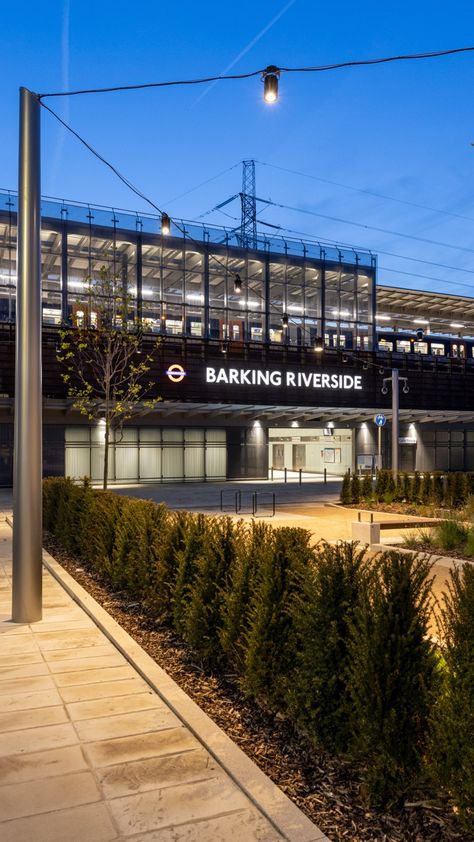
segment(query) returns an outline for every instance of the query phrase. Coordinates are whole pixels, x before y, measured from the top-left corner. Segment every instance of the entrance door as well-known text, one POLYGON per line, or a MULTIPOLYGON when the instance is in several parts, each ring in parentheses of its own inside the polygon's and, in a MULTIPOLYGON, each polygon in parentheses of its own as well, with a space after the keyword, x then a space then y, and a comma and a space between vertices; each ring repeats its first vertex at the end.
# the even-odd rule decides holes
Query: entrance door
POLYGON ((306 445, 300 444, 293 444, 293 462, 292 466, 294 470, 304 469, 306 466, 306 445))
POLYGON ((412 472, 415 470, 416 460, 416 444, 400 444, 400 471, 405 472, 412 472))
POLYGON ((284 469, 284 444, 273 444, 272 449, 272 467, 279 469, 284 469))

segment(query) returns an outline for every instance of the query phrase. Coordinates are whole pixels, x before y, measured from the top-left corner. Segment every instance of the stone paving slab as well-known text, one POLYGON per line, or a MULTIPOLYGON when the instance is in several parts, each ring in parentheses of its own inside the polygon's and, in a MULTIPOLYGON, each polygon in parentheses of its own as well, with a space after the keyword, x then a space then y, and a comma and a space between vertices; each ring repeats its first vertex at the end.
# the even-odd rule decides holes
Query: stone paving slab
POLYGON ((11 529, 0 521, 0 838, 2 842, 117 842, 284 842, 322 842, 327 838, 278 789, 94 601, 45 553, 45 563, 54 574, 44 571, 44 620, 34 624, 13 624, 10 619, 11 555, 11 529))

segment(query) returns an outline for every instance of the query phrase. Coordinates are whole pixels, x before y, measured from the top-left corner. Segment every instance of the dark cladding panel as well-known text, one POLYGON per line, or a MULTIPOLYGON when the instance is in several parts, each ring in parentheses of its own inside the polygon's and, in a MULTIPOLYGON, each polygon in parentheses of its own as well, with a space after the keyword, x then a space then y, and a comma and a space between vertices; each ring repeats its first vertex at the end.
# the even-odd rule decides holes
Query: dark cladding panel
POLYGON ((227 428, 227 463, 228 479, 266 479, 268 475, 268 456, 267 431, 257 425, 249 428, 227 428))
POLYGON ((64 476, 65 470, 65 427, 62 425, 45 425, 43 428, 43 477, 56 476, 64 476))
POLYGON ((7 424, 0 424, 0 487, 11 487, 13 483, 13 440, 14 430, 12 422, 7 424))

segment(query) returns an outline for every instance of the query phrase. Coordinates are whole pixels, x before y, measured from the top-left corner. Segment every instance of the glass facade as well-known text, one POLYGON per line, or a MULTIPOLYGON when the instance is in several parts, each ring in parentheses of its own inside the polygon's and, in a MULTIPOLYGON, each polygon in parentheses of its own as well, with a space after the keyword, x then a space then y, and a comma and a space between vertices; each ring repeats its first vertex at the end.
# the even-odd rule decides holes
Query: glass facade
MULTIPOLYGON (((42 200, 42 272, 43 318, 45 324, 80 323, 88 316, 87 288, 105 265, 110 275, 118 279, 128 294, 132 309, 148 331, 165 335, 240 343, 270 343, 310 346, 319 338, 330 348, 372 349, 373 345, 375 308, 375 258, 369 254, 337 249, 317 244, 263 237, 257 239, 257 249, 246 249, 235 232, 184 223, 173 225, 169 236, 161 236, 159 218, 108 209, 42 200), (235 290, 236 275, 241 278, 241 293, 235 290)), ((0 192, 0 320, 13 321, 15 316, 16 258, 16 194, 0 192)))

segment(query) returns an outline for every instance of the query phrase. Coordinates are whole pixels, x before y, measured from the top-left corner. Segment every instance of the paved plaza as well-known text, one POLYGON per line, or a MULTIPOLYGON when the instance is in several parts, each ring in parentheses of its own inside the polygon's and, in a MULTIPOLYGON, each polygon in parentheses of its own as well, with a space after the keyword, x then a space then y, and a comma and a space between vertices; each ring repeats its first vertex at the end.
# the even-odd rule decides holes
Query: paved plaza
MULTIPOLYGON (((0 505, 4 511, 0 526, 0 835, 1 842, 116 842, 123 839, 140 842, 322 842, 326 838, 109 616, 48 554, 44 553, 44 611, 41 623, 20 625, 11 623, 11 527, 4 518, 11 503, 11 491, 0 491, 0 505)), ((296 526, 309 529, 313 541, 350 539, 355 512, 330 505, 338 495, 333 485, 275 486, 281 502, 268 522, 275 526, 296 526)), ((117 491, 209 513, 220 513, 220 488, 207 485, 200 488, 162 485, 126 487, 117 491)), ((435 565, 435 594, 440 595, 451 565, 448 561, 435 565)), ((231 502, 240 486, 244 502, 260 486, 244 483, 224 489, 231 502)), ((384 542, 394 543, 401 540, 398 529, 384 531, 384 542)), ((376 519, 400 521, 400 515, 377 514, 376 519)), ((240 514, 250 521, 250 512, 240 514)))
POLYGON ((29 626, 11 623, 11 528, 4 520, 0 525, 0 835, 1 842, 115 842, 126 839, 135 842, 249 842, 321 842, 326 838, 184 693, 46 553, 44 558, 50 569, 63 577, 69 593, 46 568, 43 577, 44 599, 43 621, 29 626))

